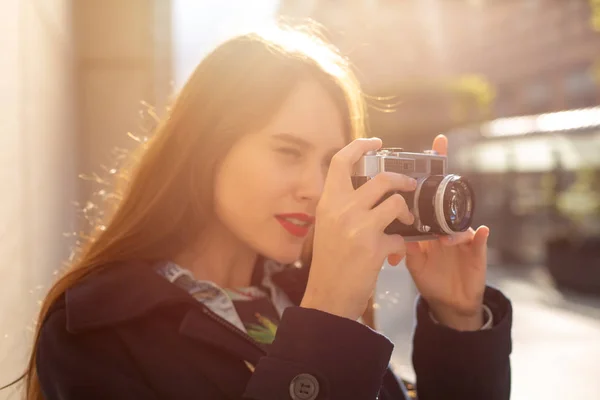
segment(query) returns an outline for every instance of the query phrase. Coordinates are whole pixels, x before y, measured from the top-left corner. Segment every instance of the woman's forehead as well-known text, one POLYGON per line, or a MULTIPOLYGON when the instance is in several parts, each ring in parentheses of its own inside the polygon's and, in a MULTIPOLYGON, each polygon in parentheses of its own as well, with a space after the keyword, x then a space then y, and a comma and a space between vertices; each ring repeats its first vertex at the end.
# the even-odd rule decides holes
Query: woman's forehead
POLYGON ((345 143, 347 121, 343 121, 343 116, 333 98, 319 83, 312 81, 305 81, 298 84, 279 109, 268 125, 266 130, 274 139, 289 140, 297 138, 315 146, 321 146, 326 145, 336 147, 342 147, 345 143))

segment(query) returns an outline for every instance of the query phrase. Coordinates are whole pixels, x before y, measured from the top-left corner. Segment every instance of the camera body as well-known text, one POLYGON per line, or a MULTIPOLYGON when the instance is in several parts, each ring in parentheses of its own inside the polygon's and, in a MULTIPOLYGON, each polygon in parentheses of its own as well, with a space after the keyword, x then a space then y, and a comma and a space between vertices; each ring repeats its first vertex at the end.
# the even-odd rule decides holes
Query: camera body
POLYGON ((415 217, 415 222, 411 225, 406 225, 395 219, 385 230, 386 234, 399 234, 407 241, 419 241, 435 239, 439 235, 445 235, 465 231, 470 227, 472 221, 474 209, 474 196, 472 188, 465 178, 457 175, 447 173, 447 157, 430 150, 420 153, 405 152, 400 148, 383 148, 383 149, 366 153, 355 165, 352 177, 352 182, 355 189, 361 186, 381 172, 391 172, 403 174, 415 178, 418 183, 417 188, 412 192, 389 192, 380 200, 378 204, 394 193, 398 193, 403 196, 409 208, 415 217))

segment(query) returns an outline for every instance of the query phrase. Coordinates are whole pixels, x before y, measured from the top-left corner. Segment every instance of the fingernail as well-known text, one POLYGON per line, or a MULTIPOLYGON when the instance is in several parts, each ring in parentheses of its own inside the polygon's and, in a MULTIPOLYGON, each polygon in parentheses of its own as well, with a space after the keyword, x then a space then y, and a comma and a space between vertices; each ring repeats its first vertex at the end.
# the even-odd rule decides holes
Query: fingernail
POLYGON ((410 183, 412 188, 415 189, 417 187, 417 183, 418 183, 416 179, 412 178, 411 177, 410 183))

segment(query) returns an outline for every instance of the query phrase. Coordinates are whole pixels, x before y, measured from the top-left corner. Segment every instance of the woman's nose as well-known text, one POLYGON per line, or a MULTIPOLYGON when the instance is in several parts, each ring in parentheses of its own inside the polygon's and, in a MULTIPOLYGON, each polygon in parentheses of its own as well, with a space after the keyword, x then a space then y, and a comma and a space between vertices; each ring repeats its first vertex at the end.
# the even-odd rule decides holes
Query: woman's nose
POLYGON ((322 194, 324 188, 326 173, 322 168, 311 168, 311 170, 307 171, 303 174, 302 178, 298 184, 297 195, 300 199, 313 201, 318 202, 322 194))

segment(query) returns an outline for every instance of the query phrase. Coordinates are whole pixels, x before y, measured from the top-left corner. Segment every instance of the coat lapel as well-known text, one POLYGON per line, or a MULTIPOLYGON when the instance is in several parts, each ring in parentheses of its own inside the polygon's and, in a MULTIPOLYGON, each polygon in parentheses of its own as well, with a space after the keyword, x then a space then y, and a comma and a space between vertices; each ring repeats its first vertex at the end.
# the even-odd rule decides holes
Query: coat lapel
POLYGON ((243 337, 241 332, 224 320, 214 320, 219 317, 211 316, 210 311, 205 308, 195 307, 186 313, 179 327, 179 333, 183 336, 194 341, 210 346, 231 356, 227 357, 219 356, 219 362, 199 364, 200 373, 209 380, 215 383, 219 388, 229 399, 236 400, 242 397, 248 382, 260 358, 266 355, 266 351, 259 345, 243 337), (223 376, 232 376, 232 371, 240 369, 240 373, 234 375, 237 379, 223 380, 223 376))
POLYGON ((220 349, 239 359, 245 360, 254 365, 258 362, 259 358, 266 355, 266 349, 262 346, 252 341, 251 338, 246 339, 243 333, 232 325, 216 316, 213 316, 211 312, 203 307, 202 309, 194 307, 186 313, 180 325, 179 330, 180 334, 191 339, 199 341, 220 349))

